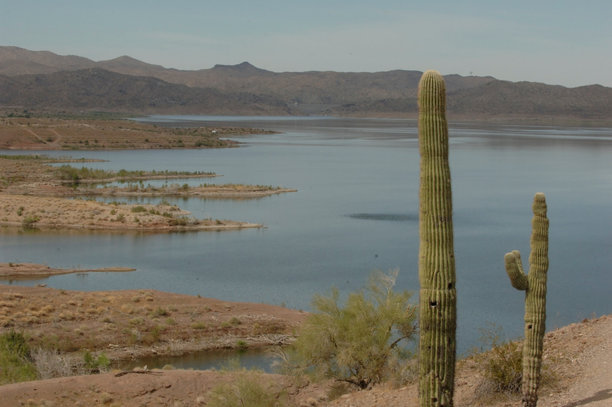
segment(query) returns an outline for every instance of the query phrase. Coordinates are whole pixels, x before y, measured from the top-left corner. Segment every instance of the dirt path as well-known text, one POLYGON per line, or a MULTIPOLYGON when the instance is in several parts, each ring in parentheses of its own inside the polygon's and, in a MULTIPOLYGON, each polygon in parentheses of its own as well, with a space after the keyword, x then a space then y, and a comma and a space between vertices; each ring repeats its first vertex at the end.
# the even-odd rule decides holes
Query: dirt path
POLYGON ((59 149, 61 145, 60 141, 61 142, 63 138, 63 136, 54 129, 52 127, 51 131, 56 137, 52 142, 48 143, 51 147, 52 145, 55 150, 55 148, 59 149))
POLYGON ((46 140, 45 140, 41 137, 35 132, 29 128, 23 125, 22 124, 23 129, 28 133, 32 135, 41 143, 45 145, 47 145, 47 149, 48 148, 48 144, 46 140))
POLYGON ((569 385, 567 392, 552 395, 548 400, 543 400, 542 407, 553 407, 557 406, 570 407, 586 406, 591 407, 612 407, 612 318, 609 316, 597 321, 586 324, 585 329, 573 335, 572 339, 579 342, 580 351, 577 355, 573 356, 570 361, 576 370, 577 377, 575 381, 569 385))

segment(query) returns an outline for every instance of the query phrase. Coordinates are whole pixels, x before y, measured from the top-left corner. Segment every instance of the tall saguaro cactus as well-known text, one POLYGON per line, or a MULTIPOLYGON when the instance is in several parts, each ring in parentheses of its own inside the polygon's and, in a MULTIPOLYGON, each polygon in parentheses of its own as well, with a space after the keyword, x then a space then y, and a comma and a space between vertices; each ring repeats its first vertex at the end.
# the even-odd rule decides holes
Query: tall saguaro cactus
POLYGON ((548 235, 549 221, 547 217, 547 207, 544 193, 537 193, 534 198, 533 206, 532 233, 530 242, 531 248, 529 259, 530 266, 528 276, 524 274, 519 250, 515 250, 506 254, 504 258, 506 271, 514 288, 525 291, 525 336, 523 348, 523 375, 522 379, 523 407, 535 407, 537 403, 537 391, 539 386, 543 347, 543 340, 545 332, 546 306, 546 290, 548 263, 548 235))
POLYGON ((419 229, 420 233, 419 264, 420 296, 419 303, 420 319, 419 370, 419 398, 421 407, 448 407, 453 405, 454 377, 456 350, 456 309, 455 266, 453 236, 451 182, 448 155, 448 127, 446 119, 445 86, 443 77, 437 71, 428 71, 423 74, 419 84, 418 96, 419 112, 420 188, 419 229))

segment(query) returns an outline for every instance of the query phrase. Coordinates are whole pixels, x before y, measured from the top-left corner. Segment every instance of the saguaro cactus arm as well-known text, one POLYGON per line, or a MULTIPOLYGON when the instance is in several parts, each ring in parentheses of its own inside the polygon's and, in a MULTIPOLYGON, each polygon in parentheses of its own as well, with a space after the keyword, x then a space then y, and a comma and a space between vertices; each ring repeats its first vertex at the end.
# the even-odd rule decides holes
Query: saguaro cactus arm
POLYGON ((528 287, 528 279, 523 270, 520 254, 519 250, 514 250, 514 251, 507 253, 504 257, 506 271, 510 279, 512 286, 518 290, 526 291, 528 287))

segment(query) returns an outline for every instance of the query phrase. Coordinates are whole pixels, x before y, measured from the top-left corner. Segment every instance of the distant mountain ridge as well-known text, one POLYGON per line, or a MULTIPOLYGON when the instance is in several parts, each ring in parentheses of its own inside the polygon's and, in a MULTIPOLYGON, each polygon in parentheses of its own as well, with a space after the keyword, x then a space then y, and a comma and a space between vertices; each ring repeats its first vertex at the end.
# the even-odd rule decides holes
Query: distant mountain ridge
MULTIPOLYGON (((128 56, 97 62, 78 56, 61 56, 48 51, 30 51, 20 47, 0 47, 0 105, 40 108, 101 109, 149 112, 232 114, 303 114, 412 116, 417 112, 416 97, 421 71, 399 70, 375 73, 319 71, 278 73, 256 67, 247 62, 234 65, 216 65, 211 69, 181 70, 146 63, 128 56)), ((489 77, 445 75, 449 115, 468 118, 501 117, 556 117, 586 119, 612 119, 612 88, 595 85, 572 88, 529 82, 508 82, 489 77)))
POLYGON ((172 84, 156 78, 125 75, 97 68, 75 71, 62 71, 49 74, 15 76, 11 77, 0 75, 0 106, 17 106, 50 110, 86 110, 90 109, 114 111, 153 113, 189 113, 194 114, 205 112, 212 114, 224 114, 233 110, 237 114, 250 114, 254 115, 269 114, 285 115, 290 113, 285 104, 267 96, 244 93, 221 92, 210 88, 194 88, 184 85, 172 84))

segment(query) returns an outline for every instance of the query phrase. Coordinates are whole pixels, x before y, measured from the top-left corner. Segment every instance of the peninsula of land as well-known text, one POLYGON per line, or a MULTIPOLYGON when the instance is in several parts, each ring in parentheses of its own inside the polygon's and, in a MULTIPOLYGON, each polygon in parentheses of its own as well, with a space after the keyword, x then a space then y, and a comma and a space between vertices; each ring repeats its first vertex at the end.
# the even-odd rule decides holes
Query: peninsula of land
MULTIPOLYGON (((273 186, 233 184, 203 184, 197 185, 170 183, 159 185, 144 184, 146 180, 174 180, 218 177, 214 172, 148 171, 112 171, 69 165, 78 162, 83 163, 91 160, 68 158, 57 159, 39 155, 0 155, 0 226, 30 229, 66 229, 165 232, 215 230, 231 230, 247 228, 262 228, 262 224, 218 219, 194 219, 189 212, 163 201, 156 205, 97 202, 94 197, 194 197, 210 199, 251 199, 289 192, 297 190, 273 186)), ((23 133, 15 132, 13 138, 0 138, 3 142, 22 147, 27 143, 23 133)), ((111 142, 99 135, 99 144, 106 145, 111 142)), ((59 141, 55 140, 45 145, 59 147, 59 141)), ((165 131, 150 127, 152 134, 165 131)), ((39 134, 34 140, 44 141, 39 134)), ((1 133, 6 127, 0 126, 1 133)))
POLYGON ((65 117, 56 113, 49 117, 40 112, 34 114, 29 112, 17 114, 0 111, 0 149, 11 150, 109 150, 132 149, 193 149, 237 147, 240 143, 226 138, 231 137, 258 134, 268 134, 272 132, 261 129, 230 127, 209 127, 181 128, 161 127, 156 125, 117 119, 111 113, 106 119, 99 119, 94 116, 74 117, 65 117))
POLYGON ((109 267, 93 269, 67 268, 53 268, 47 265, 31 263, 0 263, 0 280, 5 279, 9 280, 16 279, 34 279, 45 278, 57 275, 77 273, 102 272, 125 272, 134 271, 137 269, 126 267, 109 267))

